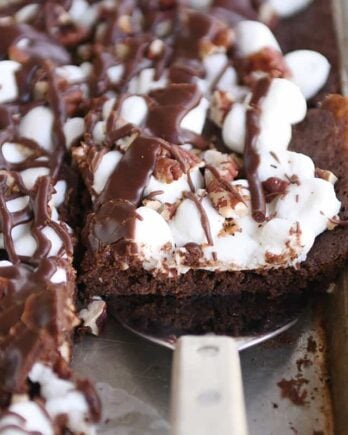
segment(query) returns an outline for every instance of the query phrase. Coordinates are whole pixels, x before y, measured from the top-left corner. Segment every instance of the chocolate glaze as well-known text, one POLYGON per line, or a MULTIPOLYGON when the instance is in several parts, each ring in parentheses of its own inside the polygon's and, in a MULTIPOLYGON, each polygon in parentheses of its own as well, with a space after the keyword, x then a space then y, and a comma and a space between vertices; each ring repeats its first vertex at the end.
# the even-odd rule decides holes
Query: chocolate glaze
POLYGON ((136 251, 136 247, 130 242, 134 239, 135 224, 137 215, 136 208, 132 203, 118 199, 113 199, 102 205, 95 214, 90 214, 87 219, 87 223, 86 228, 91 227, 91 231, 87 230, 86 237, 88 241, 88 245, 95 251, 106 245, 114 245, 115 250, 120 256, 130 254, 136 251))
POLYGON ((63 284, 50 284, 50 279, 59 266, 67 267, 65 260, 43 259, 35 270, 23 264, 13 265, 0 268, 0 384, 0 396, 8 392, 24 393, 28 388, 27 379, 28 373, 35 362, 40 358, 44 361, 51 356, 57 361, 61 358, 57 350, 59 345, 68 340, 72 326, 73 312, 68 309, 62 310, 63 306, 73 297, 73 285, 67 286, 63 284))
POLYGON ((101 245, 113 244, 122 241, 118 245, 119 250, 123 253, 126 248, 127 242, 134 239, 135 222, 137 217, 136 210, 140 203, 143 197, 143 192, 154 169, 158 155, 161 151, 161 144, 157 139, 150 137, 139 136, 132 144, 123 157, 110 177, 105 187, 98 200, 97 205, 99 207, 93 216, 90 216, 90 222, 92 222, 93 232, 89 239, 90 245, 97 249, 101 245))
POLYGON ((208 147, 209 143, 200 135, 188 130, 181 128, 180 125, 183 119, 188 112, 198 105, 202 97, 196 85, 192 84, 171 84, 165 88, 153 91, 150 94, 151 102, 149 108, 149 113, 146 123, 146 127, 152 135, 156 136, 174 144, 183 144, 188 143, 193 144, 198 148, 204 149, 208 147))
MULTIPOLYGON (((109 26, 105 36, 106 40, 104 44, 97 43, 94 47, 94 70, 91 82, 96 96, 109 89, 113 89, 119 92, 126 90, 130 80, 144 69, 151 67, 155 69, 155 80, 160 79, 167 70, 170 83, 192 83, 197 77, 204 78, 206 74, 203 58, 205 54, 204 49, 209 50, 211 46, 225 44, 225 48, 229 48, 230 43, 226 36, 230 31, 222 20, 208 14, 188 9, 180 9, 180 13, 175 13, 176 9, 175 2, 170 2, 163 5, 157 5, 152 2, 141 2, 140 11, 146 14, 150 11, 150 15, 145 15, 143 31, 139 33, 139 29, 134 29, 128 35, 118 29, 118 21, 110 19, 110 23, 114 22, 114 31, 109 26), (164 43, 160 53, 152 54, 150 49, 152 41, 159 39, 156 33, 156 29, 165 19, 170 19, 172 30, 168 36, 159 37, 164 43), (107 69, 112 66, 121 64, 124 68, 121 80, 116 84, 111 83, 107 75, 107 69), (110 32, 116 32, 112 39, 116 39, 116 44, 125 48, 121 56, 110 42, 110 32)), ((133 15, 137 9, 132 6, 134 2, 129 2, 129 8, 133 8, 133 15)))
POLYGON ((28 60, 32 58, 44 60, 50 59, 57 64, 67 64, 71 63, 71 57, 67 51, 53 40, 43 33, 36 31, 33 27, 26 24, 10 24, 8 25, 0 25, 0 58, 3 59, 7 58, 9 52, 13 51, 14 55, 18 52, 22 59, 24 58, 28 60), (21 39, 26 39, 29 41, 26 45, 18 47, 16 45, 21 39))
POLYGON ((73 247, 71 238, 66 227, 62 224, 51 219, 50 212, 48 208, 50 199, 53 192, 53 186, 49 177, 40 177, 33 191, 29 191, 19 184, 9 187, 10 179, 11 175, 16 180, 16 173, 9 173, 6 175, 1 175, 0 184, 1 191, 0 198, 0 220, 1 230, 4 240, 4 248, 10 261, 16 264, 22 261, 32 264, 38 264, 42 259, 47 257, 51 247, 51 242, 42 232, 45 227, 51 227, 62 241, 62 247, 60 251, 59 256, 67 255, 72 256, 73 247), (15 226, 26 223, 30 223, 30 231, 36 240, 37 246, 34 255, 30 258, 16 254, 12 235, 12 231, 15 226), (29 204, 22 210, 18 212, 10 212, 7 207, 6 202, 17 197, 19 193, 23 196, 30 196, 29 204))
POLYGON ((99 203, 105 203, 110 200, 117 199, 129 202, 136 206, 139 205, 143 195, 143 192, 153 171, 156 159, 160 152, 160 143, 155 138, 138 136, 123 157, 110 177, 99 199, 99 203))
POLYGON ((256 145, 260 132, 260 122, 261 110, 260 105, 263 99, 266 95, 269 89, 271 81, 268 77, 257 82, 255 86, 250 104, 250 108, 247 112, 246 127, 246 135, 244 155, 244 165, 249 184, 249 187, 251 194, 252 214, 255 221, 260 222, 264 222, 266 215, 266 204, 261 182, 257 172, 260 160, 260 158, 256 150, 256 145))
POLYGON ((171 60, 169 71, 169 78, 173 83, 192 82, 195 77, 205 78, 205 69, 201 59, 204 48, 204 44, 212 44, 217 41, 222 32, 227 30, 223 22, 216 18, 205 13, 191 10, 185 10, 182 15, 175 37, 173 47, 173 56, 171 60))

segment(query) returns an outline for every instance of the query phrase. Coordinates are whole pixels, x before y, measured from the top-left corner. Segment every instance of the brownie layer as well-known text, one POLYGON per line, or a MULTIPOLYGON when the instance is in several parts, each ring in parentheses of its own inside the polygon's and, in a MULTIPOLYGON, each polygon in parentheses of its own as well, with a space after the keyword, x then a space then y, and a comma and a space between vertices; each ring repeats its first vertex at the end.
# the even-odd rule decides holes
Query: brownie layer
POLYGON ((273 331, 296 318, 303 310, 306 302, 302 295, 281 297, 268 299, 261 295, 244 293, 239 296, 218 296, 177 298, 169 296, 115 296, 107 299, 109 315, 114 316, 122 323, 140 332, 159 338, 171 339, 182 335, 214 333, 231 335, 235 337, 257 335, 273 331))
MULTIPOLYGON (((133 265, 125 271, 118 270, 113 251, 113 245, 108 245, 95 256, 91 253, 85 256, 83 263, 84 272, 82 279, 87 294, 94 295, 120 294, 124 295, 139 294, 155 294, 184 296, 199 295, 237 295, 243 292, 261 293, 267 295, 276 295, 307 292, 324 292, 348 258, 348 229, 343 227, 326 232, 318 237, 306 261, 295 268, 283 268, 265 271, 231 272, 212 272, 201 270, 190 270, 186 274, 170 279, 159 276, 154 277, 151 273, 146 271, 139 265, 133 265)), ((338 198, 342 201, 344 211, 348 206, 348 180, 347 176, 348 164, 347 118, 348 102, 344 97, 330 96, 323 103, 321 108, 310 110, 307 119, 300 125, 294 129, 292 148, 305 153, 312 157, 318 167, 326 167, 337 172, 339 179, 336 190, 338 198)))

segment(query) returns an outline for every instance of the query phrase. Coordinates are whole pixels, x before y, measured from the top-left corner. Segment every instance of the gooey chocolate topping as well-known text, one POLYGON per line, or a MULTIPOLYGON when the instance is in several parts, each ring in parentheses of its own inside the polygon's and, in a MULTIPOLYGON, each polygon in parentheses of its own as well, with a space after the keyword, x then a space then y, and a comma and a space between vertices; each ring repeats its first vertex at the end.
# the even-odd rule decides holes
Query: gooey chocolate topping
POLYGON ((23 394, 29 392, 28 374, 36 361, 41 361, 59 367, 62 374, 69 374, 67 363, 59 352, 60 346, 71 346, 70 339, 73 326, 76 322, 73 306, 74 285, 54 284, 49 281, 59 267, 68 267, 68 263, 51 259, 43 259, 37 268, 33 269, 23 263, 16 265, 1 266, 0 271, 0 376, 0 397, 4 398, 11 393, 23 394))

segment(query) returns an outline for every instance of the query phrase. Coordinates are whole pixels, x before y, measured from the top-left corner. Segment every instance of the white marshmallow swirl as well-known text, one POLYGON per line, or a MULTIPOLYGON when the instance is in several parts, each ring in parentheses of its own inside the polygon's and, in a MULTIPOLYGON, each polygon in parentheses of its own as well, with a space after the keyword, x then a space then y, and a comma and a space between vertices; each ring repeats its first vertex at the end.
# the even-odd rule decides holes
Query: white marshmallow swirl
MULTIPOLYGON (((255 143, 256 151, 260 157, 258 173, 261 183, 276 179, 285 186, 283 191, 271 198, 266 211, 269 218, 263 223, 258 223, 252 218, 248 180, 238 179, 229 183, 242 196, 234 202, 223 202, 220 209, 218 197, 228 201, 228 193, 219 191, 215 195, 205 183, 212 177, 201 177, 202 167, 198 167, 191 172, 200 175, 194 182, 195 194, 200 205, 182 193, 190 190, 186 175, 170 183, 162 183, 153 176, 145 190, 145 196, 157 192, 153 201, 146 202, 138 210, 143 220, 137 220, 135 238, 142 254, 144 268, 152 270, 168 270, 185 274, 191 267, 209 270, 240 270, 263 269, 294 266, 305 260, 317 236, 330 226, 330 220, 338 214, 341 206, 331 182, 316 177, 313 161, 307 156, 287 150, 292 136, 292 126, 302 121, 306 114, 306 101, 298 86, 288 79, 272 79, 267 92, 260 103, 260 133, 255 143), (187 266, 188 245, 197 244, 203 253, 197 264, 187 266), (165 210, 169 202, 175 210, 168 214, 165 210), (208 224, 210 233, 209 241, 205 230, 208 224)), ((225 144, 234 152, 243 154, 246 131, 246 114, 249 108, 250 96, 242 103, 234 103, 222 126, 222 134, 225 144)), ((217 151, 209 151, 201 155, 204 163, 226 172, 227 157, 217 151)))

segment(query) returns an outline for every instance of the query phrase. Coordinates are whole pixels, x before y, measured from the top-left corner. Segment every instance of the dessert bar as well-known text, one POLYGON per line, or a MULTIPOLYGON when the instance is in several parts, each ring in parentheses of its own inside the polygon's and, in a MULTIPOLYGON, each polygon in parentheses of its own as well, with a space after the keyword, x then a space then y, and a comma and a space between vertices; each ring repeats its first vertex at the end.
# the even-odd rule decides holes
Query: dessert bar
POLYGON ((244 292, 257 292, 272 296, 308 290, 324 291, 347 258, 346 230, 338 218, 346 189, 344 174, 346 148, 345 115, 347 103, 344 98, 329 96, 307 114, 306 98, 311 105, 330 77, 330 64, 324 56, 313 50, 298 50, 284 54, 270 28, 260 22, 248 20, 224 20, 213 5, 209 15, 207 11, 178 8, 170 32, 159 38, 153 30, 130 36, 105 51, 116 50, 117 65, 107 66, 106 72, 113 79, 102 83, 110 91, 101 99, 94 100, 85 121, 86 132, 80 146, 73 149, 73 158, 80 169, 92 201, 82 238, 86 248, 81 277, 86 294, 93 296, 143 294, 175 295, 180 297, 237 294, 244 292), (322 237, 333 246, 331 257, 318 259, 322 237), (318 134, 313 134, 309 120, 318 119, 318 134), (334 165, 329 164, 332 154, 340 156, 334 165))
POLYGON ((46 435, 60 433, 93 433, 100 416, 99 399, 90 381, 75 378, 70 368, 74 330, 80 323, 76 310, 76 275, 73 265, 73 254, 76 238, 70 225, 76 222, 78 179, 69 162, 68 149, 74 137, 66 133, 66 124, 78 114, 82 114, 89 95, 86 76, 72 62, 71 54, 59 43, 33 26, 21 23, 21 18, 1 18, 0 31, 0 129, 1 146, 0 161, 0 257, 0 402, 1 408, 0 433, 41 433, 46 435))
MULTIPOLYGON (((265 300, 270 296, 305 295, 326 290, 348 258, 347 207, 348 100, 340 96, 339 59, 330 3, 325 0, 237 0, 141 0, 20 1, 0 2, 0 433, 93 434, 101 415, 99 399, 92 384, 75 376, 70 367, 74 332, 77 327, 97 335, 105 318, 107 296, 117 295, 119 311, 128 314, 126 294, 135 298, 134 322, 144 313, 136 298, 145 294, 149 311, 165 317, 166 309, 176 303, 189 314, 198 295, 205 311, 211 295, 237 298, 224 315, 228 317, 241 301, 240 320, 249 316, 248 300, 265 300), (157 304, 154 295, 170 296, 166 302, 157 304)), ((275 321, 285 298, 271 304, 275 321)), ((259 325, 268 326, 268 317, 257 318, 259 325)), ((189 330, 184 326, 174 322, 177 329, 189 330)), ((289 311, 298 306, 296 298, 289 311)))

